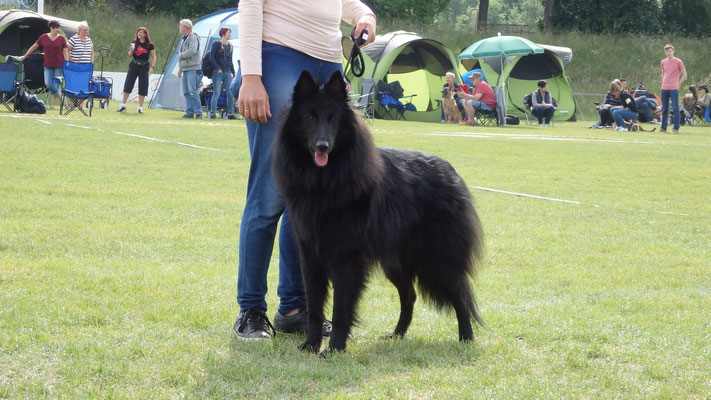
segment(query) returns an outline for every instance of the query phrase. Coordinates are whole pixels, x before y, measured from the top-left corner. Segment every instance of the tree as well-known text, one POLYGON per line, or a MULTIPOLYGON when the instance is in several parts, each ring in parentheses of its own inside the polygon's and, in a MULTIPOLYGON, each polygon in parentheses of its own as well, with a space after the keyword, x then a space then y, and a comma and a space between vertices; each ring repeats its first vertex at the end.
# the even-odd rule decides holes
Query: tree
POLYGON ((544 24, 544 31, 547 33, 551 33, 553 24, 552 23, 552 15, 555 4, 555 0, 544 0, 544 16, 543 20, 544 24))
POLYGON ((487 25, 488 17, 489 0, 479 0, 479 6, 477 20, 477 30, 485 29, 487 25))
POLYGON ((446 8, 451 0, 371 0, 367 2, 379 18, 392 19, 404 19, 413 20, 420 23, 432 23, 435 17, 446 8))
POLYGON ((555 2, 551 16, 551 26, 559 30, 574 30, 597 33, 607 32, 612 33, 658 33, 660 29, 660 11, 658 0, 636 0, 632 1, 610 0, 560 0, 555 2), (624 12, 620 11, 623 6, 624 12))
POLYGON ((687 36, 708 36, 711 34, 707 27, 711 13, 711 6, 707 0, 665 0, 662 7, 663 23, 663 28, 668 32, 675 32, 683 34, 687 36))

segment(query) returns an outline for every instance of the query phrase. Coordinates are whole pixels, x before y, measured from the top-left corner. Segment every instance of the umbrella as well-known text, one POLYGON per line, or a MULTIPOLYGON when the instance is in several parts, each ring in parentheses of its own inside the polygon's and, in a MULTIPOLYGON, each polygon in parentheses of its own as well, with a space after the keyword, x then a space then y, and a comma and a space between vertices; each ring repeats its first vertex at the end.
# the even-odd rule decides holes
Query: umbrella
MULTIPOLYGON (((458 55, 458 60, 467 59, 472 59, 490 57, 499 57, 501 65, 501 73, 503 76, 503 57, 544 53, 544 49, 536 44, 527 39, 516 36, 502 36, 499 32, 497 36, 483 39, 473 44, 468 47, 458 55)), ((501 82, 502 90, 506 91, 505 82, 501 82)), ((502 108, 506 110, 505 103, 502 108)))

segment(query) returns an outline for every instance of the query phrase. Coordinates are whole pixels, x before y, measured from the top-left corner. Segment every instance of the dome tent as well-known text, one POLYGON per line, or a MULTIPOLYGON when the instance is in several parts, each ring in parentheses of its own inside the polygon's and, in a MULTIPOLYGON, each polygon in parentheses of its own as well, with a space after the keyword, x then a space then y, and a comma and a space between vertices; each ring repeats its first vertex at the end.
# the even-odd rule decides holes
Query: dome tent
POLYGON ((87 22, 67 20, 27 10, 6 10, 0 12, 0 55, 6 56, 11 55, 19 56, 24 54, 41 35, 50 32, 48 22, 52 20, 57 20, 60 24, 60 30, 67 38, 71 38, 77 31, 79 25, 87 22))
POLYGON ((461 61, 460 74, 475 68, 481 68, 491 86, 501 86, 505 79, 506 87, 506 102, 507 114, 524 117, 523 97, 537 89, 537 82, 544 78, 548 83, 548 89, 559 104, 553 120, 559 121, 574 120, 576 108, 575 100, 565 71, 566 67, 572 60, 572 49, 564 47, 537 44, 544 49, 544 53, 519 56, 503 57, 503 75, 502 72, 502 60, 498 57, 488 57, 476 59, 465 59, 461 61))
MULTIPOLYGON (((377 36, 375 41, 362 49, 365 61, 365 71, 362 77, 354 77, 352 71, 346 71, 346 75, 351 83, 351 92, 360 94, 362 78, 372 78, 376 84, 380 79, 390 83, 398 80, 404 90, 404 96, 415 95, 411 100, 417 111, 405 111, 404 115, 407 120, 437 122, 441 120, 440 104, 436 101, 441 99, 441 91, 445 81, 445 75, 447 71, 456 72, 456 59, 452 51, 443 44, 435 40, 425 38, 415 33, 400 31, 396 31, 377 36)), ((460 83, 460 79, 455 72, 456 80, 460 83)), ((376 103, 376 112, 378 107, 376 103)))
MULTIPOLYGON (((233 46, 233 62, 236 70, 239 57, 239 48, 238 31, 239 15, 237 9, 225 9, 202 17, 193 23, 193 31, 200 36, 200 44, 199 51, 202 57, 211 47, 214 42, 220 40, 219 31, 223 26, 232 29, 232 34, 230 42, 233 46)), ((180 110, 184 109, 185 101, 182 88, 182 79, 177 77, 179 49, 183 39, 180 38, 171 58, 166 67, 154 96, 150 104, 150 108, 156 108, 180 110)))

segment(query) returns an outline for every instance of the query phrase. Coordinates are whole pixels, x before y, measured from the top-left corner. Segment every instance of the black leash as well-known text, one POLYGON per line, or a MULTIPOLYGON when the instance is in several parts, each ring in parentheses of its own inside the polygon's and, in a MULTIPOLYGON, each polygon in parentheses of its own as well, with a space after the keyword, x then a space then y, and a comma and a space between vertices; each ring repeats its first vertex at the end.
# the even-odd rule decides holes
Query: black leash
POLYGON ((351 50, 350 56, 348 58, 346 66, 343 71, 347 71, 350 65, 352 73, 356 77, 361 77, 364 73, 365 68, 365 64, 363 56, 360 49, 360 46, 367 41, 368 34, 367 30, 363 30, 359 38, 354 38, 355 27, 353 28, 350 37, 354 44, 351 50))

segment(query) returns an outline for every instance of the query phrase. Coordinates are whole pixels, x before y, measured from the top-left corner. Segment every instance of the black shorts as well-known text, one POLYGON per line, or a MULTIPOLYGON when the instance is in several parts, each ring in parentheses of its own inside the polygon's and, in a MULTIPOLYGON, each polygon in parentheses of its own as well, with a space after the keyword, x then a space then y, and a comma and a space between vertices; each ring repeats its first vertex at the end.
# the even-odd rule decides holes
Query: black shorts
POLYGON ((123 91, 126 93, 131 93, 133 89, 135 84, 136 78, 138 78, 138 94, 141 96, 147 96, 148 92, 148 84, 149 86, 148 78, 149 64, 147 61, 144 65, 140 66, 132 62, 131 62, 127 73, 123 91))

